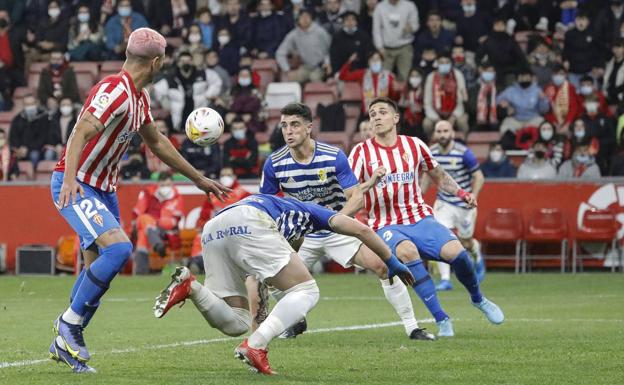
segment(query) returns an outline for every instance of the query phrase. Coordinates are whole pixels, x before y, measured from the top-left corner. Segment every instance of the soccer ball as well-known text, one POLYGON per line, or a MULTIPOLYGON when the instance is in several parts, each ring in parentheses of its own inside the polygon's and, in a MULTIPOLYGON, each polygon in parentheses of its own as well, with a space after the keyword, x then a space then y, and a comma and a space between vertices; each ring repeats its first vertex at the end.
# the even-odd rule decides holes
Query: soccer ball
POLYGON ((191 112, 188 117, 185 124, 185 131, 188 138, 194 143, 203 147, 209 146, 217 142, 217 141, 224 131, 224 123, 222 118, 218 112, 213 109, 206 107, 200 107, 191 112))

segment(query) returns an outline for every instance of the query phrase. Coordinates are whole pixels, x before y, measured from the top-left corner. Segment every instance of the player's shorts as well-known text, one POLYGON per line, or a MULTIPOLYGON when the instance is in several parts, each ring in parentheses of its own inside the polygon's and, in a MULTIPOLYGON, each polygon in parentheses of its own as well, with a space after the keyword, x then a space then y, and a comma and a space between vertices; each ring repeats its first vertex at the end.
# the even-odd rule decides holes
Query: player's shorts
POLYGON ((353 258, 363 243, 357 238, 335 233, 333 233, 325 237, 306 237, 299 250, 298 254, 309 269, 321 258, 325 256, 331 259, 346 268, 351 267, 353 258))
POLYGON ((434 216, 428 216, 414 224, 406 225, 392 225, 386 226, 378 230, 377 233, 385 242, 390 248, 393 253, 396 254, 396 247, 403 241, 411 241, 414 243, 423 259, 441 261, 440 253, 443 246, 450 241, 457 240, 457 238, 451 230, 435 220, 434 216))
POLYGON ((247 275, 253 275, 257 280, 263 281, 276 275, 287 265, 294 250, 278 230, 275 221, 265 212, 252 206, 242 205, 227 210, 213 218, 204 225, 202 236, 202 254, 206 273, 205 286, 219 297, 238 296, 247 297, 245 281, 247 275))
POLYGON ((449 229, 456 229, 459 237, 467 239, 472 237, 474 233, 476 222, 477 212, 476 208, 468 209, 451 204, 442 200, 436 200, 433 208, 435 219, 449 229))
POLYGON ((81 247, 84 251, 94 243, 97 238, 111 229, 120 227, 119 214, 119 207, 116 192, 106 192, 81 182, 79 182, 84 191, 84 196, 78 194, 75 203, 59 209, 58 201, 64 175, 62 172, 53 172, 51 180, 51 193, 53 201, 60 213, 79 236, 81 247))

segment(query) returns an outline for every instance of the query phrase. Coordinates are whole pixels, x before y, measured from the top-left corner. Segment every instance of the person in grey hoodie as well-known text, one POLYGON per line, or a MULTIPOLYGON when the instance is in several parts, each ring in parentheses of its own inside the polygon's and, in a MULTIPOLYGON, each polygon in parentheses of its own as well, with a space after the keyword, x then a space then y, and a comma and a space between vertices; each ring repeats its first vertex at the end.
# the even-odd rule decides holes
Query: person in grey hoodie
POLYGON ((594 156, 590 152, 590 138, 586 136, 578 140, 575 139, 573 157, 566 161, 560 166, 558 174, 559 178, 574 178, 589 179, 600 178, 601 174, 599 166, 596 164, 594 156))
POLYGON ((519 166, 517 177, 519 179, 553 179, 557 177, 557 172, 555 168, 546 156, 547 152, 547 143, 540 139, 539 139, 533 143, 529 154, 524 162, 519 166))
POLYGON ((276 54, 276 59, 281 70, 286 71, 292 70, 288 58, 289 54, 294 59, 300 61, 301 65, 297 68, 295 72, 289 75, 289 80, 301 82, 314 81, 322 81, 324 76, 331 73, 331 67, 329 63, 329 50, 331 42, 331 36, 321 27, 313 22, 312 14, 306 10, 302 10, 299 14, 297 20, 297 27, 288 33, 283 41, 278 48, 276 54))

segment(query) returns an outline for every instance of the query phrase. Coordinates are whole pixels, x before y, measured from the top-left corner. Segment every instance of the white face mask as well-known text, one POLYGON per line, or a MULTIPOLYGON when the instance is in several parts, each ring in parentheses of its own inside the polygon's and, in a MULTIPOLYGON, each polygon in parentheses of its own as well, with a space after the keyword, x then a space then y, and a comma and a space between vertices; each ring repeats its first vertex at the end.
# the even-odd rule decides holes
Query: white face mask
POLYGON ((130 16, 132 12, 132 8, 131 7, 127 7, 123 6, 125 7, 119 7, 118 10, 118 14, 122 17, 126 17, 130 16))
POLYGON ((172 187, 170 186, 163 186, 159 187, 156 193, 157 200, 158 198, 160 202, 173 198, 173 194, 174 192, 172 187))
POLYGON ((303 0, 291 0, 291 2, 292 4, 297 6, 302 4, 303 2, 303 0))
POLYGON ((189 42, 193 44, 198 43, 201 41, 201 35, 197 33, 191 33, 193 34, 189 34, 188 38, 189 42))
POLYGON ((218 37, 218 41, 221 45, 225 45, 229 43, 230 41, 230 37, 227 35, 219 35, 218 37))
POLYGON ((52 18, 56 18, 60 16, 61 12, 62 11, 58 8, 50 8, 48 11, 48 15, 52 18))
POLYGON ((444 64, 440 64, 439 63, 438 70, 440 73, 441 74, 446 74, 450 73, 451 69, 451 64, 449 63, 442 63, 444 64))
POLYGON ((575 130, 574 132, 574 136, 579 139, 584 137, 585 135, 585 131, 584 129, 582 130, 575 130))
POLYGON ((409 78, 409 82, 410 84, 413 88, 417 88, 421 83, 422 82, 422 78, 418 76, 414 76, 409 78))
POLYGON ((586 102, 584 105, 587 112, 593 114, 597 113, 599 106, 598 102, 592 101, 590 102, 586 102))
POLYGON ((240 130, 234 130, 232 131, 232 135, 235 139, 240 140, 244 139, 245 137, 245 132, 246 131, 238 129, 240 130))
POLYGON ((78 21, 82 23, 85 23, 89 21, 90 19, 90 14, 88 13, 79 13, 77 16, 78 21))
POLYGON ((499 150, 492 150, 490 153, 490 160, 493 162, 497 163, 501 161, 503 156, 503 152, 499 150))
POLYGON ((553 136, 553 131, 551 130, 544 130, 540 131, 541 136, 545 141, 549 141, 553 136))
POLYGON ((580 87, 580 91, 582 95, 587 96, 593 93, 593 88, 594 87, 585 85, 580 87))
POLYGON ((476 4, 465 4, 467 5, 462 5, 462 6, 464 13, 466 13, 471 14, 476 12, 476 4))
POLYGON ((487 71, 486 71, 481 74, 483 81, 488 82, 492 82, 495 78, 495 72, 487 71))
POLYGON ((250 85, 251 83, 251 78, 247 77, 240 77, 238 80, 239 85, 243 87, 246 87, 250 85))
POLYGON ((271 15, 272 13, 272 11, 260 11, 261 18, 262 17, 267 17, 271 15))
POLYGON ((555 74, 557 75, 553 75, 552 79, 554 84, 557 86, 558 86, 562 85, 565 81, 565 75, 559 74, 555 74))
POLYGON ((371 61, 370 68, 373 73, 377 73, 381 72, 382 68, 382 63, 380 62, 372 62, 371 61))
POLYGON ((220 177, 220 183, 226 187, 231 188, 235 181, 235 180, 234 176, 226 175, 220 177))
POLYGON ((73 111, 73 107, 71 106, 63 105, 65 106, 60 106, 60 111, 63 116, 67 116, 71 115, 73 111))
POLYGON ((35 116, 37 112, 37 106, 35 105, 33 106, 25 106, 24 109, 26 116, 31 117, 31 118, 35 116))

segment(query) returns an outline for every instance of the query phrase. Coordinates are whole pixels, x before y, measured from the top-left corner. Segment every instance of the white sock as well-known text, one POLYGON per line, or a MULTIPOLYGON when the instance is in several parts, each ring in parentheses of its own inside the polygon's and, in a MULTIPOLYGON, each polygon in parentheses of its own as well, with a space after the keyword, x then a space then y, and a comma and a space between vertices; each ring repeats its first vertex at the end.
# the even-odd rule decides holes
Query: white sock
POLYGON ((70 307, 63 313, 62 318, 65 322, 76 325, 82 325, 84 317, 76 313, 70 307))
POLYGON ((438 269, 440 273, 441 280, 445 280, 450 281, 450 279, 451 269, 449 264, 442 262, 436 262, 437 264, 438 269))
POLYGON ((248 339, 248 345, 253 348, 264 349, 268 346, 269 342, 290 327, 302 319, 317 304, 319 297, 319 289, 314 279, 294 286, 285 292, 283 297, 275 306, 267 318, 248 339))
POLYGON ((380 280, 383 291, 387 300, 391 304, 402 321, 407 335, 409 335, 415 329, 419 327, 415 317, 411 300, 409 293, 405 285, 399 279, 395 277, 391 285, 389 279, 384 279, 380 280))
POLYGON ((251 317, 248 309, 234 308, 229 306, 225 301, 218 297, 207 288, 196 281, 191 282, 191 293, 190 298, 202 315, 212 327, 217 329, 229 336, 239 336, 247 332, 251 324, 251 317))
POLYGON ((473 239, 473 243, 471 248, 472 249, 468 250, 472 257, 474 262, 476 263, 480 261, 482 257, 481 254, 480 247, 480 243, 475 239, 473 239))

